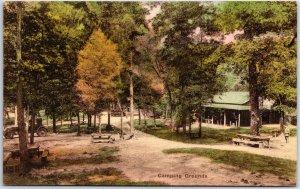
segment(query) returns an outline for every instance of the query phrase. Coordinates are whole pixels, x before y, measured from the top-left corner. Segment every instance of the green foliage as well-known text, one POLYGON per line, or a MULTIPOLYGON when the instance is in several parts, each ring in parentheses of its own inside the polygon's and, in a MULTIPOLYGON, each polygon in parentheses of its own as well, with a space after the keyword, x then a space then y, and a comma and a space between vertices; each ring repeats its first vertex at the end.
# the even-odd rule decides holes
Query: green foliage
POLYGON ((294 112, 296 105, 296 7, 296 2, 169 2, 157 3, 121 2, 25 2, 22 24, 22 67, 18 68, 16 62, 16 11, 14 2, 7 2, 4 6, 4 100, 6 105, 15 104, 16 82, 16 74, 21 74, 24 83, 25 107, 29 107, 31 113, 44 109, 53 118, 71 112, 78 112, 80 108, 84 111, 100 111, 106 108, 109 103, 118 99, 122 105, 128 105, 129 89, 129 77, 133 76, 136 106, 161 113, 168 106, 176 116, 178 126, 186 125, 194 112, 201 113, 203 104, 209 101, 213 95, 221 92, 234 85, 233 89, 242 90, 255 84, 257 93, 261 96, 275 101, 274 109, 287 112, 294 112), (220 39, 225 35, 220 31, 231 32, 239 30, 244 33, 236 37, 237 43, 224 45, 220 39), (161 6, 161 11, 151 20, 145 21, 146 5, 152 7, 161 6), (90 65, 85 68, 76 70, 79 61, 90 65), (122 67, 99 63, 115 62, 122 62, 122 67), (256 64, 254 73, 249 73, 248 66, 256 64), (87 97, 84 101, 92 101, 83 105, 79 95, 87 97), (101 31, 105 33, 95 37, 95 31, 101 31), (111 42, 107 42, 112 40, 114 48, 108 48, 111 42), (249 81, 257 76, 257 83, 249 81), (118 60, 107 57, 117 57, 112 54, 118 54, 118 60), (129 68, 132 56, 134 66, 129 68), (233 68, 234 73, 224 73, 233 68), (229 64, 229 68, 224 68, 224 64, 229 64), (108 56, 107 52, 114 52, 108 56), (76 86, 80 82, 80 87, 76 86))
POLYGON ((274 108, 277 110, 281 110, 287 112, 294 112, 296 107, 296 59, 296 49, 284 47, 288 40, 282 39, 264 38, 266 39, 259 39, 251 41, 246 40, 242 40, 233 46, 234 52, 234 56, 229 60, 235 67, 236 73, 246 75, 245 81, 250 82, 249 74, 247 74, 246 69, 248 65, 254 62, 256 65, 257 85, 256 89, 260 96, 269 99, 275 100, 274 108))
POLYGON ((14 2, 8 2, 4 7, 6 12, 5 25, 5 62, 4 61, 6 78, 5 85, 6 103, 15 103, 14 95, 15 87, 14 81, 17 72, 21 72, 25 85, 25 104, 36 111, 44 107, 46 108, 48 114, 61 114, 67 111, 74 110, 76 95, 74 86, 76 80, 75 65, 77 64, 76 53, 81 47, 87 37, 89 27, 85 21, 85 14, 81 8, 75 8, 72 4, 68 4, 63 2, 28 2, 24 3, 25 7, 22 23, 22 67, 17 69, 15 65, 15 53, 11 47, 14 45, 16 32, 15 31, 16 20, 15 19, 14 2))
POLYGON ((129 64, 129 54, 134 50, 135 44, 135 38, 139 35, 143 34, 145 30, 144 24, 144 20, 145 10, 140 2, 93 2, 93 4, 97 4, 102 8, 101 17, 100 28, 105 34, 111 40, 118 45, 118 51, 121 55, 123 62, 129 64))
POLYGON ((152 111, 152 108, 159 102, 161 95, 151 87, 151 83, 145 78, 143 78, 139 77, 141 78, 135 78, 134 87, 135 90, 134 91, 136 95, 134 96, 134 100, 138 107, 143 108, 143 109, 148 110, 147 109, 152 111))
POLYGON ((296 27, 296 2, 224 2, 219 4, 218 9, 219 15, 216 20, 216 24, 220 26, 224 31, 228 32, 232 32, 236 30, 244 30, 244 36, 247 38, 253 38, 253 36, 257 36, 269 32, 281 32, 286 29, 296 27))
POLYGON ((206 102, 215 94, 224 90, 224 81, 222 78, 223 73, 217 72, 218 65, 222 62, 220 57, 214 56, 214 53, 221 44, 214 40, 209 40, 205 38, 218 31, 214 25, 215 11, 215 7, 208 3, 188 2, 171 2, 162 4, 162 11, 155 17, 153 22, 154 28, 158 36, 162 37, 162 46, 159 51, 158 55, 167 68, 167 75, 166 79, 169 87, 169 97, 171 102, 176 108, 176 118, 177 126, 184 126, 193 111, 202 111, 202 105, 206 102), (200 30, 196 32, 197 27, 200 30))
POLYGON ((222 163, 237 167, 238 168, 243 170, 247 170, 252 172, 265 173, 270 173, 278 176, 285 177, 289 177, 294 179, 296 176, 296 161, 266 156, 253 154, 245 152, 221 150, 205 148, 177 148, 173 149, 170 149, 162 151, 169 154, 176 153, 185 153, 194 154, 198 156, 206 157, 217 163, 222 163))
MULTIPOLYGON (((270 67, 273 62, 281 62, 283 63, 294 59, 287 55, 288 48, 295 42, 296 32, 296 2, 224 2, 219 4, 218 17, 215 22, 223 31, 232 32, 239 30, 243 32, 237 37, 240 41, 236 44, 233 44, 234 51, 231 57, 234 57, 228 62, 233 62, 235 69, 247 77, 245 79, 249 85, 250 101, 251 127, 250 134, 259 134, 259 121, 260 117, 259 108, 259 97, 264 98, 275 97, 278 105, 276 108, 285 111, 292 111, 286 105, 281 104, 296 104, 284 100, 289 96, 295 96, 294 90, 289 90, 292 87, 282 86, 274 86, 274 90, 269 90, 265 88, 273 88, 268 81, 264 79, 264 71, 271 69, 270 67), (275 94, 281 90, 275 89, 277 87, 283 89, 288 88, 288 95, 284 94, 283 99, 275 94), (284 44, 283 40, 287 38, 293 38, 288 44, 284 44), (272 95, 267 94, 272 91, 272 95)), ((280 72, 278 69, 273 73, 280 72)))

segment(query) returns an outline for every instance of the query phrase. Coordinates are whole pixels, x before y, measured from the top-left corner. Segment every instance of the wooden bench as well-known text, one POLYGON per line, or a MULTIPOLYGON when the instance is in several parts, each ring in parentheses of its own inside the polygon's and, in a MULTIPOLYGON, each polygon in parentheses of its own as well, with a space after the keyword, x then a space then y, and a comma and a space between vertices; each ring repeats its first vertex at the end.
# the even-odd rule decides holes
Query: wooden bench
POLYGON ((4 167, 4 171, 7 172, 11 171, 10 170, 14 173, 17 171, 19 171, 20 167, 20 159, 15 159, 9 158, 4 167))
POLYGON ((190 132, 192 133, 187 133, 187 135, 191 138, 199 138, 199 133, 195 132, 190 132))
POLYGON ((7 152, 4 156, 3 160, 3 164, 6 165, 6 164, 11 157, 12 157, 12 153, 10 151, 8 154, 7 152))
POLYGON ((93 134, 91 135, 93 139, 110 139, 111 137, 111 135, 103 134, 93 134))
POLYGON ((242 144, 247 145, 245 144, 250 145, 257 145, 260 147, 258 148, 262 148, 264 147, 264 143, 261 141, 256 141, 244 140, 237 138, 233 138, 232 141, 234 144, 238 145, 242 144))
POLYGON ((246 140, 245 139, 244 144, 254 145, 258 145, 260 147, 258 148, 263 148, 264 147, 264 143, 261 141, 252 141, 246 140))
POLYGON ((272 133, 273 138, 274 137, 278 137, 281 133, 281 131, 279 130, 273 130, 271 131, 272 133))
POLYGON ((49 149, 45 149, 42 153, 41 158, 41 164, 44 165, 47 163, 47 158, 49 154, 50 154, 49 149))
POLYGON ((94 143, 113 143, 115 140, 114 136, 113 138, 112 135, 108 134, 99 134, 101 133, 97 134, 95 133, 91 135, 92 139, 91 141, 94 143))
POLYGON ((238 138, 233 138, 232 140, 233 144, 240 145, 241 144, 243 140, 242 140, 238 138))
POLYGON ((246 134, 237 134, 237 137, 242 140, 244 141, 248 141, 250 142, 245 142, 243 143, 255 145, 259 145, 259 147, 262 147, 267 146, 270 150, 270 136, 258 136, 246 134))

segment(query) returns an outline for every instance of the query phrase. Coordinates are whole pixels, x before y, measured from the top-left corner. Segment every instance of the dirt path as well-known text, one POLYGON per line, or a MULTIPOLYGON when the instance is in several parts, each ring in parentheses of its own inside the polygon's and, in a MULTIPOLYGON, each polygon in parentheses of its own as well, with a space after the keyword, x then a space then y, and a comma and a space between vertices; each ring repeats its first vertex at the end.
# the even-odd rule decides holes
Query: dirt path
MULTIPOLYGON (((240 186, 255 185, 274 186, 295 185, 295 180, 288 181, 273 175, 269 174, 250 173, 249 171, 243 171, 231 166, 213 163, 207 158, 197 156, 188 154, 165 154, 161 151, 165 149, 175 148, 200 147, 227 150, 235 150, 275 157, 297 160, 297 141, 295 137, 291 138, 289 145, 284 143, 283 138, 276 138, 272 149, 261 149, 249 147, 242 147, 230 145, 208 145, 188 144, 161 139, 135 130, 135 137, 130 140, 119 141, 113 144, 97 144, 91 143, 90 135, 84 135, 76 138, 75 134, 51 134, 45 138, 37 137, 36 140, 41 146, 41 148, 49 148, 53 154, 64 152, 65 156, 72 156, 72 154, 86 154, 94 152, 105 146, 117 146, 120 150, 117 154, 121 162, 105 164, 83 164, 79 166, 72 166, 62 167, 58 170, 52 170, 52 174, 62 172, 74 172, 87 171, 99 168, 114 167, 121 170, 131 181, 158 181, 173 185, 187 185, 210 186, 216 186, 220 185, 225 186, 229 185, 240 186)), ((4 139, 4 146, 5 150, 12 148, 17 145, 18 139, 9 140, 4 139)), ((50 174, 51 171, 47 169, 42 169, 38 170, 33 170, 31 174, 50 174)))
MULTIPOLYGON (((255 148, 247 146, 239 146, 228 144, 202 144, 204 145, 198 144, 190 144, 179 142, 162 139, 156 137, 139 131, 135 129, 135 139, 140 140, 141 143, 146 143, 145 146, 157 146, 158 150, 163 151, 161 150, 172 148, 182 148, 195 147, 210 148, 224 150, 229 150, 242 151, 255 154, 263 155, 267 156, 280 158, 293 160, 297 160, 297 137, 290 137, 289 142, 290 143, 286 143, 283 134, 277 137, 271 138, 270 145, 270 149, 265 148, 263 149, 255 148)), ((125 120, 122 127, 126 130, 129 130, 129 123, 125 120)), ((119 124, 116 119, 114 123, 115 126, 119 127, 119 124)))

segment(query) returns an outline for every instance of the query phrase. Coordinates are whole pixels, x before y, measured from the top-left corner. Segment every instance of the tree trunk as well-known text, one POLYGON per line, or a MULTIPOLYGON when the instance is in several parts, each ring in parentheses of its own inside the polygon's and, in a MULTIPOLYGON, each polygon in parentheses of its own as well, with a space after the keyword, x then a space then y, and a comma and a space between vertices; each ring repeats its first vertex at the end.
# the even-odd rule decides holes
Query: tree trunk
POLYGON ((202 136, 202 116, 201 113, 198 119, 199 123, 199 138, 203 137, 202 136))
POLYGON ((92 114, 90 112, 89 119, 89 126, 92 127, 92 114))
POLYGON ((19 134, 19 138, 20 160, 20 172, 23 176, 24 175, 28 172, 28 156, 27 143, 28 137, 26 129, 26 125, 24 119, 23 97, 23 88, 22 77, 20 73, 21 69, 22 59, 22 54, 21 37, 22 27, 21 29, 22 24, 23 4, 22 2, 19 2, 15 5, 17 5, 16 9, 17 13, 17 26, 16 47, 16 52, 17 56, 16 58, 18 65, 18 72, 19 70, 17 81, 17 95, 16 93, 17 101, 17 119, 19 134))
POLYGON ((14 126, 18 127, 16 126, 18 126, 17 116, 18 118, 17 114, 18 110, 17 111, 17 106, 15 106, 15 107, 14 111, 15 109, 14 114, 14 126))
POLYGON ((144 114, 143 118, 144 116, 144 126, 147 131, 147 126, 146 115, 146 111, 144 109, 143 113, 144 111, 143 116, 144 114))
POLYGON ((107 125, 110 126, 111 121, 110 123, 111 115, 111 103, 109 103, 108 115, 108 119, 107 123, 108 121, 107 125))
POLYGON ((101 123, 101 111, 99 114, 99 127, 98 131, 101 135, 102 132, 101 123))
POLYGON ((63 125, 63 116, 62 115, 60 116, 61 122, 60 127, 64 126, 63 125))
POLYGON ((73 118, 72 113, 71 111, 70 116, 71 127, 73 125, 72 116, 73 118))
POLYGON ((47 124, 46 122, 48 128, 49 125, 49 119, 48 121, 49 117, 47 114, 46 119, 47 124))
POLYGON ((165 108, 165 119, 169 118, 168 117, 168 105, 166 105, 165 108))
POLYGON ((83 124, 85 121, 84 111, 82 114, 83 124))
POLYGON ((121 111, 120 124, 121 133, 120 134, 121 136, 119 137, 123 138, 123 127, 122 129, 123 125, 123 110, 119 99, 117 99, 118 106, 120 111, 121 111))
POLYGON ((279 122, 280 126, 280 130, 283 134, 284 130, 284 112, 282 111, 280 111, 280 117, 279 122))
POLYGON ((89 127, 90 126, 89 121, 89 114, 87 112, 87 127, 89 127))
POLYGON ((153 107, 153 117, 155 129, 157 125, 156 124, 156 118, 154 117, 156 117, 155 113, 155 109, 153 107))
POLYGON ((81 135, 80 130, 80 116, 78 111, 77 116, 77 123, 78 121, 77 130, 77 136, 80 136, 81 135))
POLYGON ((130 133, 132 133, 133 129, 133 118, 134 120, 133 113, 133 76, 131 73, 130 78, 130 133))
POLYGON ((172 131, 174 131, 173 116, 173 108, 174 108, 172 99, 172 95, 171 90, 167 82, 165 82, 165 84, 167 91, 169 100, 170 112, 170 126, 172 131))
POLYGON ((191 134, 191 130, 193 129, 191 127, 192 123, 192 119, 190 115, 189 124, 189 134, 191 134))
MULTIPOLYGON (((133 114, 134 106, 133 108, 134 104, 134 98, 133 83, 133 73, 131 73, 130 74, 130 135, 133 131, 133 121, 134 117, 133 114)), ((133 62, 132 57, 133 59, 133 54, 131 51, 130 58, 130 66, 131 72, 133 71, 133 62)))
POLYGON ((138 108, 138 112, 139 120, 139 125, 141 125, 141 112, 140 108, 138 108))
POLYGON ((200 139, 202 136, 202 107, 200 103, 200 108, 198 117, 199 127, 198 135, 200 139))
POLYGON ((30 113, 29 110, 29 106, 27 106, 27 112, 25 108, 24 109, 25 119, 24 117, 26 128, 26 132, 27 134, 26 135, 28 140, 28 144, 30 142, 30 138, 28 138, 29 130, 30 123, 30 119, 29 116, 30 118, 29 113, 30 113))
POLYGON ((98 114, 94 113, 94 129, 96 132, 96 115, 98 114))
POLYGON ((57 133, 57 132, 56 129, 57 131, 56 122, 56 116, 54 112, 52 113, 53 121, 53 133, 57 133))
POLYGON ((183 133, 186 134, 186 118, 184 118, 186 117, 182 118, 182 124, 181 124, 183 128, 183 133))
POLYGON ((249 87, 250 105, 250 129, 249 133, 252 135, 259 135, 260 120, 259 101, 258 86, 257 79, 258 81, 258 76, 256 68, 256 64, 255 62, 251 62, 248 66, 249 66, 249 87))
POLYGON ((24 115, 23 102, 23 97, 22 82, 20 77, 19 80, 17 84, 17 105, 18 115, 17 119, 18 125, 19 141, 20 157, 20 173, 22 174, 26 174, 24 173, 28 172, 28 165, 27 167, 28 161, 27 140, 28 134, 27 136, 26 126, 24 120, 24 115))
POLYGON ((34 136, 35 122, 35 113, 34 109, 32 109, 31 121, 31 125, 30 129, 31 127, 30 132, 30 144, 34 144, 34 136))
POLYGON ((87 115, 88 121, 88 127, 91 127, 91 115, 88 111, 87 115))

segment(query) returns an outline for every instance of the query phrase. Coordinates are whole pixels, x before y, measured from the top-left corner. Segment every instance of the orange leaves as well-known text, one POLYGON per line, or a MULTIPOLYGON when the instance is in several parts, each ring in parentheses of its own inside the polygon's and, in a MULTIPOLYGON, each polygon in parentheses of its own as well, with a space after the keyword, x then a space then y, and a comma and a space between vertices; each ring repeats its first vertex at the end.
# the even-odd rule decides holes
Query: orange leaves
POLYGON ((90 110, 94 109, 94 105, 97 100, 104 100, 113 99, 116 94, 116 87, 115 78, 119 75, 122 68, 121 56, 117 53, 117 49, 116 45, 106 38, 104 34, 99 30, 95 30, 90 37, 83 50, 79 51, 78 57, 79 63, 77 67, 77 71, 80 78, 77 84, 77 87, 81 94, 82 101, 90 110))

